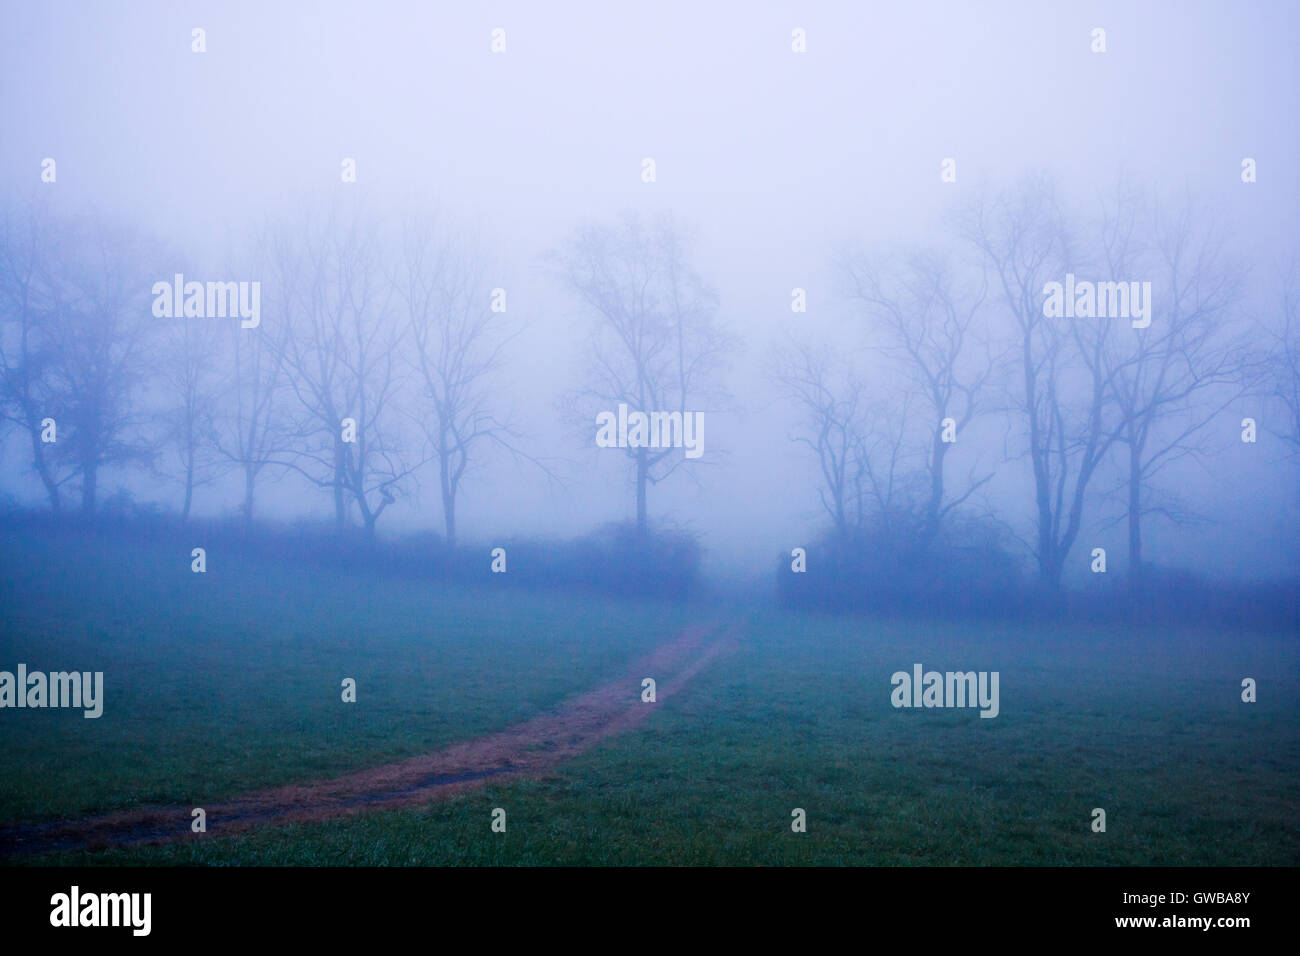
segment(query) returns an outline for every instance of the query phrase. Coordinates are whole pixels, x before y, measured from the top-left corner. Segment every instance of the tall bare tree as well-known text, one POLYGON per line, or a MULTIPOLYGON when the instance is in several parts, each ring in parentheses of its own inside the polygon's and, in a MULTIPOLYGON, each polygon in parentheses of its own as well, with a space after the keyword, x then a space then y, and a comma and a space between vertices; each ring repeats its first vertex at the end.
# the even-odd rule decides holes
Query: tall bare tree
MULTIPOLYGON (((263 319, 256 328, 244 329, 239 322, 226 323, 225 371, 216 418, 216 442, 219 452, 242 476, 241 521, 246 532, 252 525, 258 482, 268 468, 280 473, 284 469, 275 467, 290 457, 289 437, 292 432, 285 400, 287 388, 282 362, 287 349, 283 339, 289 331, 289 305, 284 298, 285 287, 272 282, 262 288, 263 319)), ((256 259, 267 266, 274 261, 274 232, 264 231, 255 241, 256 259)))
POLYGON ((429 216, 408 220, 404 232, 401 265, 394 282, 404 310, 409 359, 419 391, 416 415, 437 466, 446 542, 453 547, 457 541, 457 504, 466 473, 479 458, 482 446, 497 445, 513 455, 537 462, 515 447, 516 432, 493 405, 492 383, 503 364, 503 351, 515 332, 506 327, 504 313, 492 311, 491 292, 475 253, 463 238, 441 232, 438 222, 429 216))
MULTIPOLYGON (((595 422, 589 412, 612 411, 622 402, 632 411, 692 413, 721 400, 726 393, 717 376, 735 341, 716 322, 717 296, 690 266, 687 235, 667 216, 647 225, 627 214, 620 223, 581 226, 558 253, 567 287, 594 321, 589 343, 587 381, 569 396, 578 421, 595 422)), ((668 478, 687 460, 680 448, 627 447, 626 452, 632 469, 637 533, 644 537, 648 526, 648 488, 668 478)))
POLYGON ((1173 461, 1205 453, 1206 426, 1246 389, 1249 351, 1233 309, 1240 298, 1244 277, 1241 268, 1228 257, 1226 237, 1213 222, 1199 221, 1188 203, 1168 213, 1154 200, 1145 200, 1128 191, 1117 191, 1116 198, 1104 206, 1100 246, 1110 275, 1151 275, 1154 301, 1150 326, 1111 336, 1106 351, 1107 374, 1115 397, 1115 436, 1122 455, 1126 489, 1124 514, 1128 533, 1128 573, 1131 585, 1139 583, 1143 572, 1142 518, 1155 512, 1177 520, 1179 512, 1159 502, 1154 480, 1173 461), (1150 236, 1145 246, 1138 246, 1137 235, 1150 236))
POLYGON ((786 397, 794 402, 800 412, 801 427, 792 440, 809 448, 816 458, 821 477, 818 493, 821 504, 839 535, 845 539, 861 529, 866 516, 870 469, 869 438, 871 431, 869 405, 862 382, 845 363, 838 363, 828 348, 818 349, 791 340, 777 353, 772 375, 786 397))
POLYGON ((990 481, 992 473, 971 477, 959 488, 951 491, 946 475, 946 459, 954 444, 945 436, 951 426, 953 436, 962 433, 979 411, 979 402, 995 368, 990 343, 977 323, 987 295, 987 283, 982 269, 978 280, 962 281, 950 257, 934 250, 915 250, 901 256, 872 258, 856 252, 842 253, 839 265, 851 299, 865 314, 874 349, 885 356, 915 398, 919 414, 929 427, 924 457, 928 489, 923 503, 919 545, 923 550, 937 538, 944 519, 990 481))
POLYGON ((150 307, 150 292, 155 275, 150 263, 151 248, 138 236, 92 215, 77 223, 68 242, 61 245, 60 261, 52 271, 46 341, 54 348, 49 370, 54 389, 60 396, 67 432, 60 421, 58 450, 72 462, 81 481, 83 514, 95 513, 101 468, 151 459, 152 449, 142 432, 148 420, 136 398, 149 368, 149 345, 156 331, 150 307))
POLYGON ((1010 320, 1014 382, 1007 395, 1020 418, 1035 489, 1035 537, 1032 545, 1041 584, 1050 592, 1059 590, 1065 563, 1081 529, 1089 486, 1116 439, 1113 411, 1114 401, 1104 352, 1112 323, 1106 319, 1079 321, 1045 316, 1044 287, 1050 281, 1060 282, 1078 261, 1052 183, 1041 176, 993 198, 982 197, 963 212, 959 223, 964 235, 986 262, 995 281, 1001 314, 1010 320))
POLYGON ((55 280, 53 271, 59 259, 58 242, 61 227, 48 210, 32 204, 4 208, 0 213, 0 418, 12 421, 27 437, 34 467, 54 512, 62 510, 61 487, 74 473, 60 469, 58 459, 50 454, 42 437, 46 419, 57 421, 63 417, 53 385, 51 369, 56 353, 49 326, 53 307, 51 283, 55 280))
POLYGON ((872 521, 887 540, 897 547, 910 528, 898 520, 911 506, 910 468, 914 457, 906 440, 912 418, 911 396, 903 395, 900 400, 887 400, 869 393, 860 374, 829 346, 816 347, 790 340, 777 352, 771 374, 786 398, 794 402, 802 421, 792 440, 812 450, 822 475, 818 498, 841 539, 851 539, 864 532, 872 521))
POLYGON ((183 488, 181 523, 188 522, 196 488, 209 483, 220 476, 216 423, 221 356, 222 321, 213 318, 189 316, 183 314, 161 321, 160 346, 155 366, 162 386, 162 443, 174 455, 174 469, 183 488))
POLYGON ((414 467, 403 454, 399 403, 403 366, 400 354, 404 337, 392 288, 380 268, 384 251, 378 231, 359 214, 342 213, 336 207, 322 223, 308 217, 302 227, 280 232, 273 255, 275 280, 285 304, 286 334, 275 338, 288 389, 296 400, 297 454, 282 462, 333 494, 336 526, 344 528, 350 508, 356 507, 367 535, 372 538, 379 516, 404 493, 414 467))
POLYGON ((1268 334, 1271 338, 1268 361, 1267 388, 1280 405, 1286 416, 1284 428, 1274 430, 1290 447, 1295 455, 1300 456, 1300 270, 1294 260, 1280 273, 1278 306, 1280 310, 1278 322, 1269 324, 1268 334))

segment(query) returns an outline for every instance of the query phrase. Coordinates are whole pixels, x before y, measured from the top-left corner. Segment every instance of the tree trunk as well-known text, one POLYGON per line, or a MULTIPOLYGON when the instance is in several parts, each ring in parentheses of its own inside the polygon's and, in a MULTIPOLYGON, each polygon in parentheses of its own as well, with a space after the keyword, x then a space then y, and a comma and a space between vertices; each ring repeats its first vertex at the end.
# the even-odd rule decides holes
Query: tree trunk
POLYGON ((61 510, 61 501, 58 484, 54 479, 45 455, 39 422, 32 419, 29 423, 28 431, 32 442, 34 464, 50 501, 52 511, 57 515, 61 510))
POLYGON ((245 475, 245 483, 242 510, 243 526, 245 534, 250 530, 253 518, 256 469, 252 462, 246 462, 244 467, 245 475))
POLYGON ((181 520, 182 526, 188 522, 192 504, 194 485, 194 469, 192 464, 186 469, 186 478, 184 502, 181 515, 181 520))
POLYGON ((445 537, 448 547, 455 548, 457 539, 454 493, 444 494, 445 537))
POLYGON ((1053 548, 1044 556, 1040 556, 1039 565, 1039 578, 1044 592, 1049 599, 1054 600, 1060 596, 1064 561, 1064 554, 1053 548))
POLYGON ((335 459, 333 489, 337 530, 341 532, 346 527, 346 504, 344 491, 346 478, 345 465, 345 448, 340 436, 335 436, 335 459))
POLYGON ((447 546, 453 549, 456 545, 456 491, 451 477, 450 451, 447 445, 444 431, 440 438, 439 460, 440 488, 444 514, 445 538, 447 546))
POLYGON ((930 472, 930 494, 926 510, 926 520, 921 550, 927 550, 937 536, 940 522, 940 514, 944 493, 944 462, 948 447, 942 439, 942 430, 935 432, 930 472))
POLYGON ((82 500, 81 505, 82 514, 86 516, 94 515, 96 508, 97 482, 97 471, 98 463, 92 460, 83 464, 82 500))
POLYGON ((1050 593, 1059 587, 1060 571, 1056 568, 1055 549, 1052 532, 1050 507, 1045 510, 1040 501, 1036 556, 1040 581, 1050 593))
POLYGON ((1136 451, 1130 453, 1130 466, 1128 496, 1128 530, 1129 566, 1128 571, 1130 586, 1135 591, 1142 575, 1141 502, 1141 470, 1136 451))
POLYGON ((639 448, 636 463, 636 528, 638 538, 645 539, 647 532, 647 496, 648 474, 648 456, 646 448, 639 448))

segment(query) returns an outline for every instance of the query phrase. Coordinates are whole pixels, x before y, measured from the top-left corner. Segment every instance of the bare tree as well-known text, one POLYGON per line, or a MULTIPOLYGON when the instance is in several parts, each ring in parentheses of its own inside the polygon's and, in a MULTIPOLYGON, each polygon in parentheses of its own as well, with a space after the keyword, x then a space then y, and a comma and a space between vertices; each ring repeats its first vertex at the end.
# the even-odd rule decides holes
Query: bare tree
MULTIPOLYGON (((281 362, 286 350, 283 339, 289 327, 287 320, 288 306, 281 295, 283 288, 274 284, 266 289, 262 300, 265 319, 254 329, 243 329, 240 323, 226 323, 228 339, 225 353, 228 364, 216 416, 216 444, 221 455, 241 472, 243 489, 240 513, 245 532, 252 526, 258 480, 266 469, 286 460, 290 456, 288 416, 283 401, 287 387, 281 362)), ((257 258, 265 264, 273 261, 270 233, 263 233, 257 243, 263 254, 257 258)))
POLYGON ((549 475, 549 469, 516 447, 517 431, 493 408, 491 382, 502 366, 504 348, 516 333, 506 327, 504 313, 492 311, 489 289, 475 254, 462 239, 440 234, 437 222, 428 217, 409 220, 404 231, 402 263, 394 284, 404 307, 409 360, 420 388, 417 418, 431 449, 430 457, 437 463, 446 542, 454 547, 457 540, 457 504, 464 478, 484 446, 495 445, 508 451, 514 458, 532 462, 549 475))
POLYGON ((151 275, 146 244, 138 237, 95 217, 88 217, 73 228, 71 240, 61 246, 60 261, 52 272, 46 342, 52 346, 52 359, 48 370, 68 425, 66 444, 61 421, 58 448, 74 465, 81 482, 83 514, 95 512, 100 471, 105 466, 150 460, 151 450, 141 431, 146 422, 135 397, 148 369, 148 345, 154 330, 150 304, 151 275))
POLYGON ((368 537, 372 537, 379 517, 405 490, 405 483, 418 463, 409 464, 402 453, 398 401, 401 384, 403 331, 393 300, 393 290, 378 268, 383 251, 377 231, 357 215, 341 216, 335 211, 322 223, 307 222, 303 229, 282 232, 276 241, 273 259, 276 280, 285 304, 286 334, 274 339, 289 390, 296 399, 295 436, 302 443, 293 456, 281 462, 333 494, 336 524, 342 530, 350 506, 356 506, 368 537))
POLYGON ((22 429, 29 441, 33 464, 54 512, 62 510, 61 487, 74 473, 60 470, 58 460, 48 452, 42 436, 46 419, 53 419, 56 424, 63 416, 53 388, 51 365, 55 358, 55 343, 50 339, 51 287, 53 270, 59 257, 57 242, 60 227, 47 211, 29 205, 5 208, 0 216, 0 416, 22 429))
POLYGON ((930 436, 924 454, 928 489, 923 503, 919 547, 924 550, 938 537, 943 520, 990 480, 993 473, 970 477, 955 494, 948 490, 945 471, 946 459, 953 444, 945 433, 960 434, 978 413, 980 396, 993 374, 994 362, 987 339, 981 340, 977 322, 988 291, 983 271, 978 282, 962 284, 950 259, 939 252, 918 250, 892 260, 875 261, 859 253, 846 252, 838 263, 852 301, 864 311, 870 323, 873 348, 885 356, 917 399, 930 436))
MULTIPOLYGON (((867 401, 863 384, 844 363, 837 363, 829 348, 817 350, 791 341, 777 353, 772 375, 786 397, 795 403, 801 412, 802 430, 794 435, 792 440, 809 448, 817 459, 822 483, 818 490, 819 500, 839 535, 847 539, 862 528, 866 514, 866 500, 873 492, 883 490, 879 482, 873 483, 868 449, 871 430, 867 401)), ((892 481, 886 486, 892 492, 892 481)))
POLYGON ((1045 316, 1043 293, 1046 282, 1061 281, 1074 264, 1074 254, 1053 187, 1042 178, 1027 182, 1021 190, 978 201, 962 213, 961 226, 964 235, 985 260, 996 282, 1002 311, 1011 319, 1015 382, 1009 391, 1011 405, 1023 419, 1025 446, 1031 464, 1035 490, 1036 534, 1032 547, 1042 585, 1051 592, 1059 589, 1066 560, 1080 530, 1089 486, 1115 440, 1113 397, 1104 356, 1111 323, 1108 319, 1077 321, 1045 316))
POLYGON ((156 365, 164 394, 164 405, 160 417, 163 428, 162 443, 172 449, 183 490, 181 522, 188 522, 195 489, 219 477, 218 443, 215 419, 218 399, 221 328, 213 318, 186 316, 182 308, 180 315, 164 320, 159 360, 156 365))
POLYGON ((1244 282, 1241 269, 1227 257, 1225 238, 1213 222, 1198 223, 1188 204, 1167 215, 1156 203, 1144 203, 1131 193, 1120 192, 1103 212, 1101 246, 1111 275, 1151 274, 1158 308, 1153 309, 1150 327, 1133 329, 1110 339, 1105 356, 1117 414, 1115 436, 1123 453, 1126 492, 1124 513, 1128 532, 1128 572, 1131 585, 1137 585, 1143 571, 1142 518, 1155 512, 1176 520, 1179 512, 1157 502, 1155 478, 1171 462, 1205 453, 1205 427, 1245 390, 1248 351, 1232 312, 1244 282), (1134 237, 1140 233, 1152 236, 1150 248, 1138 248, 1134 237))
MULTIPOLYGON (((666 216, 648 226, 628 215, 618 225, 590 225, 578 228, 559 255, 566 284, 595 322, 589 342, 589 372, 586 383, 572 394, 569 401, 578 421, 592 422, 589 411, 611 411, 621 403, 642 414, 659 411, 686 415, 722 398, 725 393, 716 376, 734 342, 716 323, 717 297, 689 265, 686 235, 666 216)), ((687 460, 680 448, 650 448, 642 446, 625 448, 633 473, 637 533, 643 537, 647 530, 647 488, 668 478, 687 460)))
POLYGON ((1269 328, 1271 340, 1268 361, 1268 386, 1272 396, 1280 403, 1287 420, 1284 428, 1274 430, 1292 449, 1295 455, 1300 455, 1300 270, 1294 261, 1280 274, 1280 293, 1279 297, 1280 319, 1276 326, 1269 328))

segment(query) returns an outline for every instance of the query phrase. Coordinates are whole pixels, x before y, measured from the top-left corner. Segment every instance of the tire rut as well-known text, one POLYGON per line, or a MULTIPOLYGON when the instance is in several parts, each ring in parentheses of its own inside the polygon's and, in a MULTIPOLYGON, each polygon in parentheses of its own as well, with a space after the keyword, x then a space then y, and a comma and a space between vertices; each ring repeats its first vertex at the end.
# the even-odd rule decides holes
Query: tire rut
POLYGON ((300 822, 313 822, 375 810, 388 810, 422 805, 482 787, 494 780, 537 776, 590 749, 611 736, 631 730, 649 718, 656 708, 640 701, 640 679, 655 677, 657 703, 673 696, 718 657, 735 649, 740 627, 715 624, 693 626, 660 647, 619 678, 566 700, 556 709, 494 733, 453 744, 431 753, 327 779, 266 789, 222 802, 205 804, 207 834, 190 833, 192 806, 146 807, 72 820, 0 827, 0 858, 77 849, 94 849, 230 835, 263 826, 300 822))

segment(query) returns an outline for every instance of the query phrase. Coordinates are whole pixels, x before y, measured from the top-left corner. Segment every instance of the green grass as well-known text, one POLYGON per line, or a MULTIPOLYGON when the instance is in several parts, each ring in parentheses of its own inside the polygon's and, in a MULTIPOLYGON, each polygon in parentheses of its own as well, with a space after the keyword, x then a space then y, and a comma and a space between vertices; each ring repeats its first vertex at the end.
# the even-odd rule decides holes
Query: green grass
MULTIPOLYGON (((743 646, 657 706, 651 721, 536 780, 505 782, 429 807, 149 847, 57 854, 22 862, 133 864, 653 864, 1296 865, 1300 860, 1296 796, 1300 791, 1300 668, 1295 635, 1070 626, 1053 628, 831 618, 750 612, 743 646), (894 710, 888 677, 918 660, 929 668, 1000 671, 1001 715, 988 721, 972 710, 894 710), (1259 703, 1240 703, 1240 680, 1258 680, 1259 703), (490 810, 507 809, 507 834, 490 832, 490 810), (808 833, 789 830, 794 806, 808 810, 808 833), (1106 808, 1107 833, 1090 832, 1093 807, 1106 808)), ((443 592, 419 585, 251 566, 191 575, 187 560, 105 543, 86 545, 73 568, 58 541, 0 540, 0 667, 103 669, 108 687, 104 718, 89 722, 74 712, 0 712, 0 742, 8 766, 0 793, 0 820, 9 823, 160 801, 211 801, 264 785, 323 776, 394 759, 511 724, 619 672, 645 645, 669 636, 702 611, 579 597, 443 592), (354 708, 337 702, 341 676, 357 677, 361 698, 354 708)))
POLYGON ((99 538, 43 540, 4 534, 0 549, 0 669, 104 671, 104 716, 86 720, 78 710, 0 710, 0 742, 9 771, 0 776, 0 820, 10 823, 80 815, 149 803, 215 801, 261 787, 310 780, 411 756, 523 720, 600 680, 639 655, 645 645, 674 635, 686 619, 679 609, 511 592, 457 592, 420 584, 231 561, 209 551, 207 574, 192 574, 188 550, 130 547, 99 538), (341 703, 341 680, 357 680, 357 705, 341 703))

